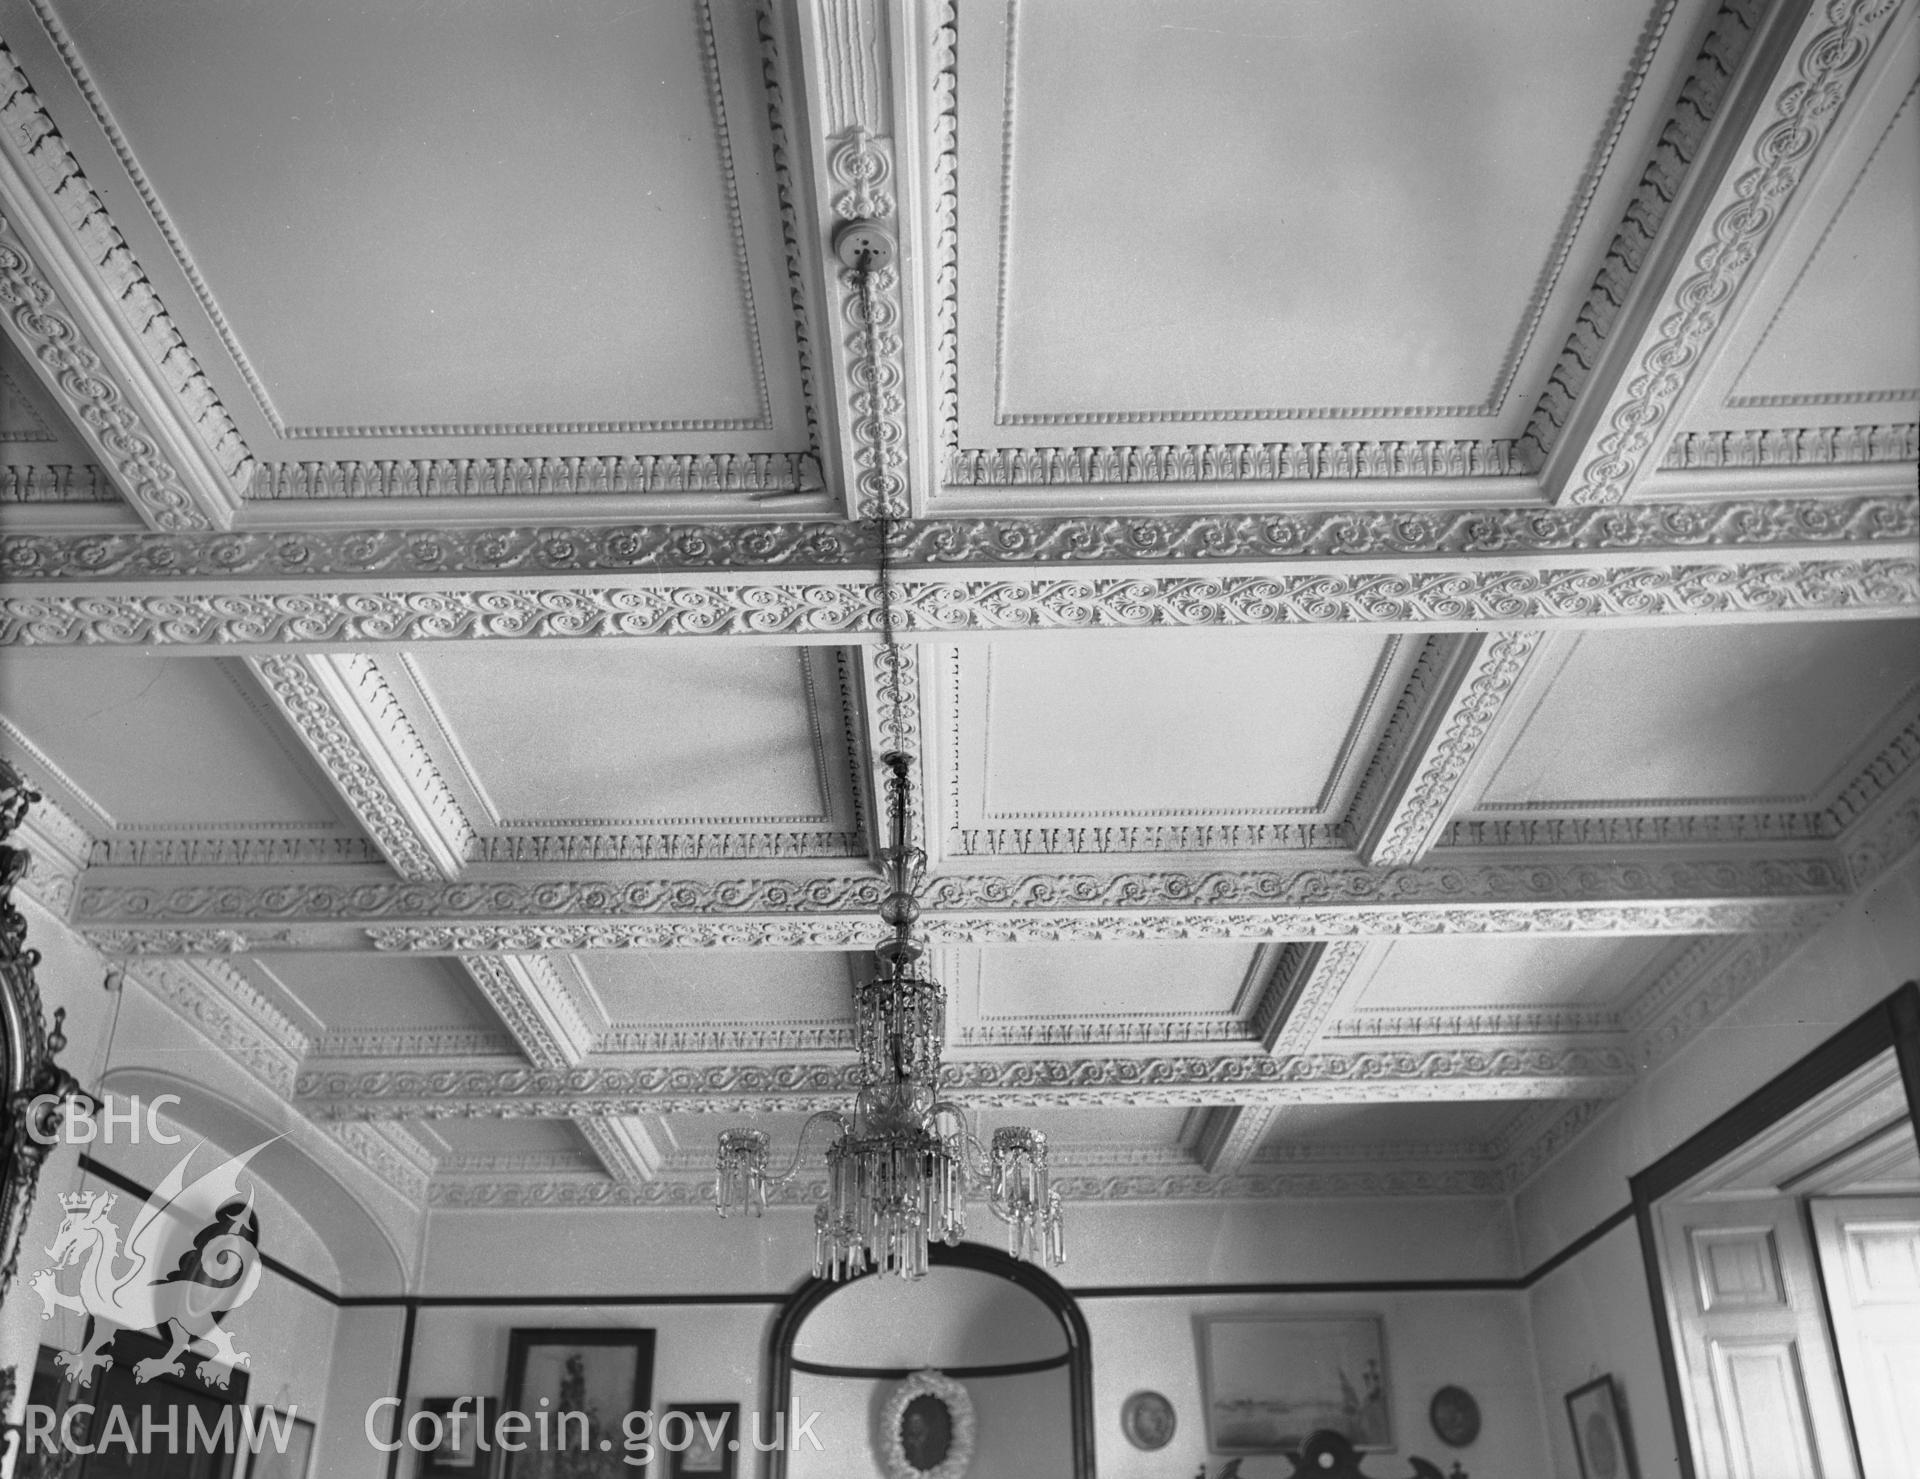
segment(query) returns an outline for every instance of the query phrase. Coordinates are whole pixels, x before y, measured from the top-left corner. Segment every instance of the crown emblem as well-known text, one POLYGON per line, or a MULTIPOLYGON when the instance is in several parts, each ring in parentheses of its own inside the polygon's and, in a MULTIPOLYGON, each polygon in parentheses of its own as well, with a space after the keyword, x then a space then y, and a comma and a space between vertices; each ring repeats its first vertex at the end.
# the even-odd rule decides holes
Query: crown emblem
POLYGON ((85 1192, 61 1194, 60 1201, 66 1211, 85 1211, 91 1209, 94 1204, 96 1194, 85 1192))

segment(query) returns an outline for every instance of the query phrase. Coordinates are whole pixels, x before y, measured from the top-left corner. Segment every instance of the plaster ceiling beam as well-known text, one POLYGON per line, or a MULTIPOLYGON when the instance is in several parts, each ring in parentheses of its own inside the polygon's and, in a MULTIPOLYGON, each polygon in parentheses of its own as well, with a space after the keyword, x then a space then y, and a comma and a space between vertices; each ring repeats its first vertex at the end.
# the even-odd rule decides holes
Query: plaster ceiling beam
POLYGON ((1282 1054, 1300 1051, 1313 1044, 1348 993, 1351 981, 1365 977, 1360 966, 1377 955, 1362 938, 1311 942, 1297 941, 1283 947, 1252 1023, 1260 1041, 1269 1052, 1282 1054))
POLYGON ((312 1040, 225 960, 165 958, 138 961, 127 967, 120 989, 125 991, 127 978, 186 1022, 210 1046, 227 1057, 274 1094, 284 1098, 292 1095, 299 1066, 312 1049, 312 1040))
POLYGON ((403 1127, 395 1123, 336 1121, 326 1127, 332 1139, 352 1158, 417 1209, 426 1206, 435 1165, 434 1155, 403 1127))
POLYGON ((4 43, 0 43, 0 309, 7 331, 125 499, 149 526, 162 531, 225 530, 233 525, 254 467, 253 458, 159 297, 4 43))
POLYGON ((666 1158, 642 1118, 629 1115, 576 1119, 574 1123, 595 1155, 615 1182, 632 1185, 642 1184, 658 1179, 666 1158))
POLYGON ((1875 45, 1898 14, 1910 21, 1912 8, 1869 0, 1833 5, 1793 0, 1763 8, 1747 23, 1748 6, 1723 7, 1705 52, 1726 70, 1719 78, 1696 72, 1681 107, 1669 121, 1526 436, 1537 447, 1550 442, 1541 470, 1542 491, 1551 503, 1610 505, 1635 497, 1658 471, 1669 440, 1680 424, 1719 334, 1777 229, 1797 211, 1799 190, 1828 137, 1850 117, 1846 103, 1887 61, 1894 48, 1875 45))
POLYGON ((52 800, 44 795, 30 806, 14 837, 14 846, 27 854, 27 869, 18 881, 22 891, 56 918, 67 919, 79 881, 93 854, 94 840, 89 831, 52 800))
MULTIPOLYGON (((1277 1058, 1264 1054, 1068 1057, 948 1061, 942 1092, 977 1109, 1139 1106, 1199 1108, 1323 1103, 1614 1098, 1634 1082, 1635 1064, 1620 1047, 1522 1044, 1429 1047, 1414 1051, 1315 1053, 1277 1058)), ((315 1120, 468 1117, 571 1118, 699 1112, 797 1113, 845 1107, 852 1085, 844 1054, 829 1059, 762 1065, 735 1063, 472 1069, 450 1076, 425 1063, 418 1069, 303 1069, 294 1095, 296 1106, 315 1120)))
MULTIPOLYGON (((1407 574, 1431 566, 1460 571, 1509 568, 1516 560, 1595 571, 1682 562, 1734 565, 1814 554, 1859 557, 1912 545, 1920 530, 1913 452, 1920 428, 1909 428, 1894 465, 1868 464, 1859 473, 1871 486, 1813 496, 1790 489, 1614 507, 1545 507, 1528 503, 1377 509, 1196 513, 1006 514, 910 520, 892 526, 892 565, 903 576, 996 571, 1032 576, 1060 566, 1086 576, 1137 575, 1144 579, 1211 570, 1308 570, 1376 575, 1407 574)), ((385 502, 362 506, 353 527, 278 525, 279 507, 249 512, 246 528, 227 533, 130 531, 111 510, 92 505, 14 505, 0 539, 0 576, 16 586, 236 595, 307 587, 420 596, 479 577, 503 577, 564 591, 619 582, 622 589, 684 588, 755 575, 798 582, 839 576, 874 595, 878 531, 870 524, 802 517, 752 522, 595 522, 527 513, 517 524, 434 517, 410 503, 405 521, 383 528, 370 518, 385 502)), ((1832 448, 1821 448, 1818 467, 1832 473, 1832 448)))
POLYGON ((1210 1175, 1236 1175, 1244 1170, 1278 1115, 1278 1109, 1270 1105, 1241 1105, 1237 1106, 1215 1106, 1204 1111, 1195 1140, 1195 1154, 1203 1169, 1210 1175))
MULTIPOLYGON (((1849 895, 1848 876, 1829 844, 1758 857, 1612 853, 1603 860, 1549 859, 1421 865, 1386 874, 1347 865, 1280 869, 940 874, 923 891, 922 927, 931 944, 1039 943, 1117 939, 1328 940, 1407 934, 1711 934, 1796 928, 1837 911, 1849 895)), ((404 883, 365 868, 324 870, 325 875, 254 883, 232 869, 92 870, 82 879, 73 920, 107 953, 225 954, 244 949, 366 948, 415 954, 522 954, 638 947, 703 946, 860 950, 871 945, 878 879, 821 870, 731 877, 714 872, 456 883, 404 883)), ((1907 807, 1893 821, 1920 827, 1907 807)))
POLYGON ((771 111, 776 144, 799 155, 800 173, 810 184, 798 199, 799 257, 811 267, 822 305, 815 349, 822 413, 823 458, 847 518, 873 518, 883 510, 902 518, 910 511, 911 408, 918 406, 906 347, 920 337, 906 316, 913 309, 902 289, 903 220, 896 184, 895 149, 896 121, 892 65, 894 8, 876 0, 801 0, 782 35, 781 7, 760 6, 762 46, 795 53, 803 98, 784 128, 777 98, 771 111), (895 255, 869 273, 866 282, 835 254, 835 234, 854 221, 879 226, 896 244, 895 255))
POLYGON ((478 954, 462 956, 461 962, 477 988, 506 1027, 526 1059, 535 1068, 565 1068, 579 1063, 592 1048, 595 1034, 552 962, 544 955, 478 954))
POLYGON ((1543 638, 1541 631, 1515 630, 1496 632, 1428 636, 1347 816, 1361 860, 1372 867, 1397 867, 1421 862, 1439 841, 1466 795, 1468 779, 1485 753, 1485 743, 1543 638))
MULTIPOLYGON (((1625 562, 1558 566, 1535 559, 1329 572, 1278 570, 999 572, 983 578, 945 571, 899 578, 895 587, 901 626, 911 636, 1018 636, 1043 631, 1273 627, 1339 623, 1390 631, 1472 630, 1570 625, 1617 628, 1657 624, 1886 618, 1920 613, 1920 561, 1909 551, 1881 547, 1864 554, 1652 564, 1625 562)), ((813 574, 718 580, 621 579, 557 584, 498 579, 354 592, 329 583, 235 592, 14 584, 0 600, 0 645, 81 651, 136 647, 237 656, 300 650, 338 651, 455 641, 705 638, 780 643, 878 643, 878 614, 869 577, 813 574)))
POLYGON ((248 657, 248 666, 395 871, 410 880, 452 879, 460 876, 477 835, 372 657, 358 653, 303 654, 248 657))

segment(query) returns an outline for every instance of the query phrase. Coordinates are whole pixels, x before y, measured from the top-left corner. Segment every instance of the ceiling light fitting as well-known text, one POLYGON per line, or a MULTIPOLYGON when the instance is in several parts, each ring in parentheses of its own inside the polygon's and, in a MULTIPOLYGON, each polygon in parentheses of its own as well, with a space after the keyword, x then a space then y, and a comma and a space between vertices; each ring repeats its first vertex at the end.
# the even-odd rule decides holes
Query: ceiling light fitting
MULTIPOLYGON (((997 1129, 986 1146, 974 1133, 962 1106, 939 1097, 946 1010, 945 988, 924 969, 925 942, 915 934, 926 855, 910 841, 912 758, 896 750, 879 758, 888 773, 889 843, 879 857, 886 885, 879 913, 891 934, 874 949, 879 971, 855 990, 856 1095, 850 1112, 823 1110, 806 1120, 789 1166, 778 1174, 769 1170, 769 1136, 757 1129, 733 1129, 720 1134, 714 1194, 719 1213, 763 1214, 769 1189, 794 1180, 808 1135, 816 1125, 830 1127, 825 1195, 815 1211, 815 1276, 840 1281, 874 1269, 914 1280, 927 1274, 931 1241, 957 1244, 965 1234, 965 1201, 984 1192, 989 1208, 1008 1228, 1008 1252, 1016 1258, 1065 1262, 1060 1193, 1050 1185, 1046 1135, 1024 1126, 997 1129)), ((891 261, 895 244, 883 226, 857 220, 835 233, 834 252, 855 277, 863 313, 871 324, 871 275, 891 261)), ((879 602, 884 646, 897 657, 888 552, 892 511, 878 510, 879 602)))

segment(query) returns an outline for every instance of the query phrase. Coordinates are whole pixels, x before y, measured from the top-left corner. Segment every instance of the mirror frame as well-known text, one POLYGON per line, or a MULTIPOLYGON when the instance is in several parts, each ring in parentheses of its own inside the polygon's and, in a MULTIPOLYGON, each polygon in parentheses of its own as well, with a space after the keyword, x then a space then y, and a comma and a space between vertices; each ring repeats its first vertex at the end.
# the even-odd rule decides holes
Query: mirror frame
MULTIPOLYGON (((1070 1429, 1073 1457, 1072 1479, 1095 1479, 1091 1340, 1085 1320, 1073 1295, 1037 1265, 1012 1258, 1001 1250, 973 1241, 951 1247, 935 1242, 928 1251, 931 1266, 969 1269, 1007 1280, 1039 1299, 1057 1319, 1066 1338, 1070 1429)), ((872 1270, 844 1283, 810 1277, 780 1306, 769 1339, 771 1411, 786 1413, 792 1404, 794 1346, 805 1319, 830 1296, 876 1274, 872 1270)), ((767 1479, 786 1479, 788 1465, 785 1447, 765 1454, 767 1479)))
POLYGON ((1629 1181, 1645 1271, 1648 1280, 1665 1390, 1681 1479, 1698 1479, 1684 1407, 1685 1397, 1662 1283, 1654 1205, 1767 1128, 1888 1050, 1894 1051, 1904 1087, 1910 1127, 1920 1142, 1920 984, 1909 980, 1798 1061, 1629 1181))

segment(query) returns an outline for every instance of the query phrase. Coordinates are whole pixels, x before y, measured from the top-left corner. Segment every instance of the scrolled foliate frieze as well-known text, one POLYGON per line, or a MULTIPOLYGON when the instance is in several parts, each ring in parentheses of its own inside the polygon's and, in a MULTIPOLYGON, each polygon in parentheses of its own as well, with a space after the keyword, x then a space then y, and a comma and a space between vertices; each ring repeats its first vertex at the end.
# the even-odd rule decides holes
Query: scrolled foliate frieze
MULTIPOLYGON (((198 439, 234 489, 246 486, 255 465, 239 431, 149 280, 4 42, 0 40, 0 124, 9 154, 35 179, 99 280, 98 293, 132 334, 178 406, 181 426, 198 439)), ((0 305, 68 410, 100 443, 121 485, 147 518, 161 529, 210 528, 212 522, 160 448, 160 442, 125 396, 8 221, 0 216, 0 305)))
POLYGON ((1773 119, 1751 140, 1747 165, 1734 182, 1733 198, 1721 208, 1697 249, 1691 249, 1685 275, 1662 301, 1655 329, 1638 348, 1638 360, 1609 406, 1606 425, 1566 495, 1570 503, 1609 503, 1621 501, 1648 460, 1678 398, 1721 325, 1851 93, 1872 51, 1898 6, 1897 0, 1830 0, 1821 11, 1827 24, 1808 39, 1794 63, 1795 79, 1773 98, 1773 119))
POLYGON ((1682 86, 1677 104, 1660 130, 1576 320, 1526 428, 1521 441, 1542 460, 1553 449, 1617 325, 1648 255, 1714 120, 1723 105, 1764 10, 1763 0, 1722 0, 1682 86))
POLYGON ((927 933, 935 942, 957 944, 1016 944, 1170 940, 1205 941, 1336 939, 1369 936, 1535 934, 1719 934, 1815 927, 1838 911, 1839 898, 1811 901, 1583 905, 1363 906, 1253 910, 977 914, 946 916, 927 922, 927 933))
MULTIPOLYGON (((1342 623, 1501 625, 1586 621, 1898 612, 1920 606, 1920 560, 1892 556, 1880 558, 1558 569, 1415 570, 1350 575, 1319 573, 1200 576, 1034 576, 1022 579, 900 579, 894 603, 898 629, 908 635, 1010 631, 1270 626, 1342 623)), ((11 595, 0 601, 0 644, 26 646, 169 646, 427 643, 440 641, 665 637, 670 636, 853 637, 877 634, 880 614, 871 588, 844 580, 641 587, 485 588, 364 592, 11 595)))
POLYGON ((353 921, 389 918, 443 922, 463 917, 498 920, 577 917, 616 920, 638 915, 763 915, 866 914, 869 934, 881 891, 878 879, 868 876, 819 878, 661 879, 634 881, 342 882, 157 886, 140 884, 95 886, 83 895, 82 908, 94 918, 132 921, 156 917, 179 923, 196 918, 353 921))
POLYGON ((369 928, 366 933, 375 950, 440 954, 567 952, 625 949, 700 948, 726 949, 752 947, 845 949, 872 948, 876 933, 870 917, 848 916, 836 919, 813 920, 721 919, 717 920, 599 921, 587 923, 481 923, 447 926, 418 925, 369 928))
MULTIPOLYGON (((1382 871, 1356 867, 1095 873, 945 874, 928 879, 921 898, 934 934, 943 918, 987 912, 1072 914, 1173 909, 1228 912, 1250 906, 1312 910, 1345 905, 1414 908, 1469 904, 1503 905, 1656 901, 1840 899, 1848 887, 1842 867, 1823 855, 1784 858, 1416 866, 1382 871)), ((464 919, 486 924, 542 920, 628 922, 639 916, 715 917, 862 916, 868 934, 881 883, 869 874, 788 878, 406 882, 402 881, 181 884, 94 884, 83 888, 79 903, 82 922, 181 925, 196 921, 413 922, 439 929, 464 919)))
MULTIPOLYGON (((1913 542, 1920 534, 1920 513, 1912 496, 1864 496, 1832 499, 1784 498, 1589 507, 1271 513, 1182 516, 989 517, 902 522, 892 526, 890 556, 898 567, 1269 560, 1677 551, 1913 542)), ((870 569, 878 551, 875 527, 865 522, 791 521, 747 524, 652 524, 236 532, 219 534, 103 533, 0 536, 0 575, 11 581, 125 581, 332 578, 773 569, 870 569)))
MULTIPOLYGON (((1068 1106, 1107 1102, 1208 1105, 1285 1103, 1332 1093, 1421 1098, 1421 1089, 1449 1085, 1513 1098, 1614 1092, 1624 1089, 1633 1071, 1627 1053, 1612 1047, 1473 1048, 1448 1046, 1417 1050, 1302 1054, 1278 1058, 1262 1053, 1209 1056, 1053 1058, 949 1063, 943 1089, 980 1106, 1068 1106)), ((851 1068, 840 1062, 793 1065, 741 1064, 538 1067, 355 1068, 307 1065, 294 1086, 295 1099, 316 1119, 354 1119, 449 1115, 575 1117, 754 1107, 768 1111, 828 1107, 851 1089, 851 1068)))

